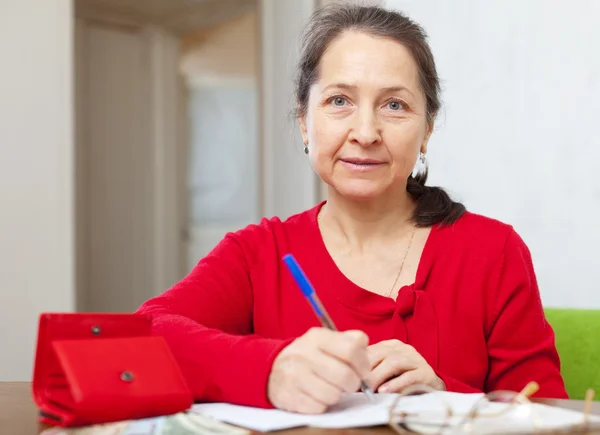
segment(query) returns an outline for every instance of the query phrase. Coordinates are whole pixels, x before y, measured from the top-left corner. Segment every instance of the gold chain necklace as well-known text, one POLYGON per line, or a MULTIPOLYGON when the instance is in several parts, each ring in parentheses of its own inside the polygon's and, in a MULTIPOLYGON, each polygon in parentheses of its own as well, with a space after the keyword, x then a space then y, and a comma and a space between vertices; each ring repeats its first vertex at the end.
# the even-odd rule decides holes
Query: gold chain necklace
MULTIPOLYGON (((413 229, 406 249, 396 277, 389 291, 386 296, 390 297, 395 287, 402 272, 404 264, 411 247, 416 230, 416 227, 413 226, 413 229)), ((321 207, 318 213, 317 218, 317 223, 320 228, 321 221, 322 211, 324 207, 321 207)))
POLYGON ((415 232, 416 232, 416 227, 413 226, 413 230, 412 230, 410 238, 401 263, 398 273, 387 295, 389 297, 390 297, 402 272, 404 264, 411 247, 415 232))

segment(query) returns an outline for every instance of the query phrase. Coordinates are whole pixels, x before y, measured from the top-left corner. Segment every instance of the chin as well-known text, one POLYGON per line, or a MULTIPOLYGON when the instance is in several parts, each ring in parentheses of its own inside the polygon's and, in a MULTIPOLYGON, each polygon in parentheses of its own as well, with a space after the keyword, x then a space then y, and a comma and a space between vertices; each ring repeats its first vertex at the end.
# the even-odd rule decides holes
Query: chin
POLYGON ((369 201, 375 199, 379 197, 384 193, 385 189, 377 188, 367 188, 364 186, 360 188, 353 187, 349 186, 340 186, 335 188, 338 193, 344 197, 351 200, 356 201, 369 201))

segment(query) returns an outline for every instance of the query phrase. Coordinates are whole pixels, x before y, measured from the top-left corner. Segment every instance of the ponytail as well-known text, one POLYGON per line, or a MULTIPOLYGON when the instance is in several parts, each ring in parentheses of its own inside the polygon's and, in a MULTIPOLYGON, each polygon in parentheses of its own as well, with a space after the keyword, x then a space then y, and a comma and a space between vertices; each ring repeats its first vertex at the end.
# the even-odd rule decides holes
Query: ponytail
POLYGON ((467 209, 463 204, 453 201, 445 190, 439 187, 425 185, 427 178, 427 170, 417 174, 416 176, 410 175, 407 182, 407 191, 417 204, 413 215, 413 219, 418 227, 427 227, 439 223, 443 225, 449 225, 457 221, 467 209))

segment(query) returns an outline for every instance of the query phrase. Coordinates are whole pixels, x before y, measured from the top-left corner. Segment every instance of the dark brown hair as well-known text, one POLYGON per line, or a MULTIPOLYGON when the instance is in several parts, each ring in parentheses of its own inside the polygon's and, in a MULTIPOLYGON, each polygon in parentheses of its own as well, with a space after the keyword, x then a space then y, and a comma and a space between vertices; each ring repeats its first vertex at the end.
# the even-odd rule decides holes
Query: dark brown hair
MULTIPOLYGON (((334 4, 317 10, 312 16, 304 30, 301 40, 300 55, 296 80, 297 115, 304 116, 308 105, 310 87, 318 80, 320 61, 327 47, 345 31, 358 31, 380 37, 393 39, 407 48, 412 55, 418 67, 420 86, 426 98, 426 119, 432 126, 440 108, 440 85, 435 63, 424 29, 402 13, 372 6, 334 4)), ((413 218, 417 226, 426 227, 437 223, 450 224, 456 221, 465 211, 465 206, 452 200, 445 190, 439 187, 426 186, 427 170, 414 176, 410 176, 407 182, 407 191, 416 202, 413 218)))

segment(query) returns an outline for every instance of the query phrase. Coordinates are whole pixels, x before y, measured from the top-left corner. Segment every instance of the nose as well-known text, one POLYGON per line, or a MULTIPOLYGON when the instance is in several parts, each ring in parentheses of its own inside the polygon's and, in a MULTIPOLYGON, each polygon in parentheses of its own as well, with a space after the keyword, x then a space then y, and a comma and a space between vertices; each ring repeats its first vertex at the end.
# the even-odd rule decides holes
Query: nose
POLYGON ((363 147, 367 147, 381 143, 381 130, 378 118, 372 110, 365 109, 357 112, 356 117, 349 136, 350 141, 354 142, 363 147))

